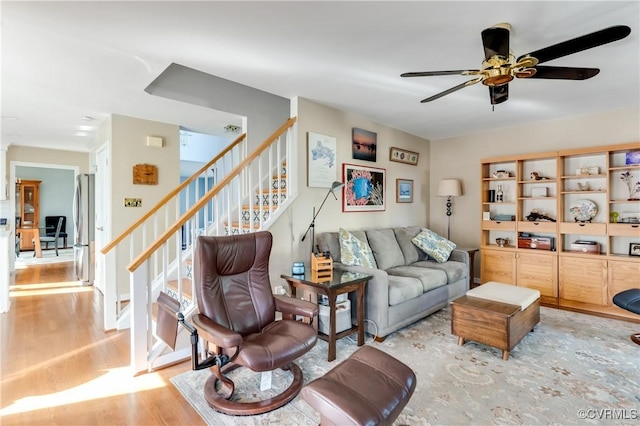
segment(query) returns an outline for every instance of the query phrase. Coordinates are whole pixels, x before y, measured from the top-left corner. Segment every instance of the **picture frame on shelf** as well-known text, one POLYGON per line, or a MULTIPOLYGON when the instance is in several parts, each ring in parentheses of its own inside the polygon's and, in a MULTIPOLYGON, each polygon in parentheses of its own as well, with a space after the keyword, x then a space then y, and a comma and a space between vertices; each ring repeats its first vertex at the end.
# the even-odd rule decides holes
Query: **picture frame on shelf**
POLYGON ((337 142, 335 137, 325 135, 313 132, 308 132, 308 177, 307 186, 312 187, 331 188, 332 183, 336 181, 337 171, 337 142))
POLYGON ((628 165, 639 165, 640 167, 640 150, 636 150, 638 151, 632 151, 626 152, 625 159, 625 164, 628 165))
POLYGON ((640 258, 640 242, 629 243, 629 255, 632 256, 639 256, 640 258))
POLYGON ((417 166, 419 158, 419 153, 402 149, 395 147, 391 147, 390 150, 389 160, 391 161, 403 163, 412 165, 417 166))
POLYGON ((396 179, 396 203, 413 203, 413 180, 405 179, 396 179))
POLYGON ((345 185, 343 192, 343 212, 349 212, 386 211, 386 169, 343 163, 343 181, 345 185))

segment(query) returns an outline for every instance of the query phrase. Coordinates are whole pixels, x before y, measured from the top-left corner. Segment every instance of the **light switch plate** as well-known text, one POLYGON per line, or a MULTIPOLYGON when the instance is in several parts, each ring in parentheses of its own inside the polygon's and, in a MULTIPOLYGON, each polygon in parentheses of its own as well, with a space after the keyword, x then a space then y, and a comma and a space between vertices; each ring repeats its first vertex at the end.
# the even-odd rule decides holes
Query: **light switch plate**
POLYGON ((141 207, 142 205, 142 199, 140 198, 125 198, 124 201, 124 207, 141 207))

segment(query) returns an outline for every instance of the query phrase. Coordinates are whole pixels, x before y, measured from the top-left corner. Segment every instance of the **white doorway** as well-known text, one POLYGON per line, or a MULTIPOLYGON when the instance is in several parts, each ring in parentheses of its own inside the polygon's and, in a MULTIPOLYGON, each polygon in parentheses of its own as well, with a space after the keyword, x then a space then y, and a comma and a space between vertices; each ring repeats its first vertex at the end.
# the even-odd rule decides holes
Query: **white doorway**
MULTIPOLYGON (((15 183, 18 177, 24 178, 26 177, 42 181, 40 198, 39 202, 41 215, 40 222, 44 223, 44 219, 48 211, 52 214, 66 216, 67 247, 73 248, 74 230, 73 216, 71 212, 75 179, 79 172, 79 167, 57 164, 16 161, 11 161, 9 181, 10 217, 16 217, 16 187, 15 183), (45 188, 51 182, 41 176, 55 177, 57 187, 45 188), (68 178, 64 175, 68 172, 68 178)), ((10 265, 10 270, 15 270, 17 253, 12 250, 10 265)), ((68 261, 67 257, 62 256, 58 259, 54 256, 43 263, 50 263, 56 261, 68 261)), ((14 232, 16 223, 12 221, 11 226, 14 232)), ((33 254, 24 254, 31 259, 33 254)), ((26 262, 28 263, 38 263, 36 258, 36 262, 26 262)), ((61 244, 60 249, 64 251, 61 244)))
POLYGON ((105 257, 100 251, 110 241, 111 237, 110 224, 108 218, 108 213, 110 210, 110 192, 109 145, 107 142, 96 151, 95 196, 95 274, 94 286, 102 293, 105 294, 105 283, 109 282, 106 275, 107 271, 105 257))

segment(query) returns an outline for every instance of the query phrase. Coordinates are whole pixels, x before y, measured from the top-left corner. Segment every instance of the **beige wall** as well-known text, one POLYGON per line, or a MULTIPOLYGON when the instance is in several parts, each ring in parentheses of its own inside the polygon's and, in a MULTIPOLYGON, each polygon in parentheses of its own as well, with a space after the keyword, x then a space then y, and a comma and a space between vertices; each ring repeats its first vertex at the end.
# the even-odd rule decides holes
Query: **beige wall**
MULTIPOLYGON (((110 131, 100 130, 105 137, 110 133, 111 143, 111 204, 110 225, 112 240, 149 210, 169 192, 179 185, 179 126, 118 115, 112 115, 110 131), (158 185, 133 185, 133 166, 137 164, 152 164, 158 167, 158 185), (163 148, 149 147, 145 144, 147 136, 163 137, 164 143, 163 148), (142 207, 123 207, 125 198, 142 198, 142 207)), ((128 262, 117 266, 118 275, 117 279, 120 291, 127 291, 129 284, 129 275, 126 269, 128 262)), ((118 249, 118 259, 129 259, 129 250, 126 244, 118 249)), ((169 215, 170 224, 176 220, 175 215, 169 215)), ((150 243, 153 230, 147 230, 150 243)))
POLYGON ((281 282, 280 273, 290 272, 292 261, 310 261, 311 244, 309 236, 304 242, 299 242, 312 219, 313 206, 319 207, 328 191, 323 188, 311 188, 307 186, 307 133, 311 131, 335 137, 337 141, 337 156, 338 172, 335 180, 342 181, 342 164, 347 163, 386 169, 386 212, 342 212, 341 191, 337 194, 338 202, 330 195, 316 221, 316 233, 327 231, 337 231, 340 227, 351 230, 408 225, 412 224, 424 226, 428 223, 429 189, 428 185, 429 165, 429 145, 428 141, 358 116, 320 105, 305 99, 298 99, 298 166, 299 196, 291 207, 270 229, 274 237, 270 266, 273 286, 281 282), (358 127, 377 133, 377 162, 370 162, 351 159, 352 127, 358 127), (415 166, 389 161, 389 149, 393 146, 420 153, 419 164, 415 166), (395 187, 397 178, 414 179, 414 202, 397 204, 395 187))
MULTIPOLYGON (((471 247, 478 247, 480 239, 480 160, 487 157, 561 150, 566 149, 634 142, 638 141, 640 149, 640 110, 636 108, 627 108, 593 115, 566 118, 524 126, 497 130, 490 132, 455 138, 432 141, 430 160, 431 164, 430 187, 434 195, 439 180, 445 178, 460 178, 463 183, 463 196, 454 198, 453 213, 451 220, 451 239, 460 246, 471 247)), ((434 197, 430 207, 430 228, 439 233, 446 233, 446 220, 444 199, 434 197)))
POLYGON ((13 161, 71 166, 78 166, 80 173, 89 173, 89 153, 50 149, 36 148, 24 146, 9 146, 7 153, 7 160, 8 164, 13 161))

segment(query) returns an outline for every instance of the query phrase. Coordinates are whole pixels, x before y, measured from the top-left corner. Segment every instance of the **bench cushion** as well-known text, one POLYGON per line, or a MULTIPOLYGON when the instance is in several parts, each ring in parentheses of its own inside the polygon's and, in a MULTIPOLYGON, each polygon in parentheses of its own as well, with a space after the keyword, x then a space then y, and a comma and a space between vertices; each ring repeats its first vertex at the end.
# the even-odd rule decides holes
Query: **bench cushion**
POLYGON ((518 306, 523 310, 540 298, 540 292, 537 290, 494 282, 488 282, 466 292, 467 296, 480 298, 518 306))

